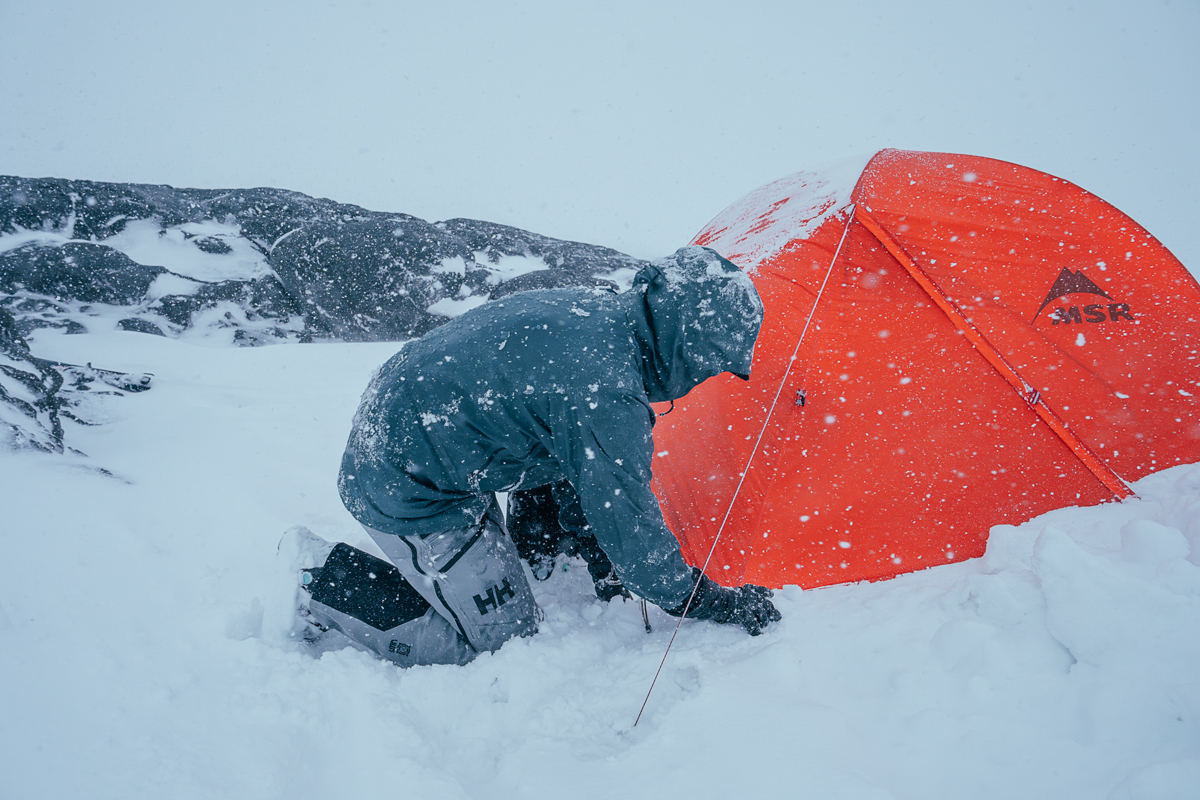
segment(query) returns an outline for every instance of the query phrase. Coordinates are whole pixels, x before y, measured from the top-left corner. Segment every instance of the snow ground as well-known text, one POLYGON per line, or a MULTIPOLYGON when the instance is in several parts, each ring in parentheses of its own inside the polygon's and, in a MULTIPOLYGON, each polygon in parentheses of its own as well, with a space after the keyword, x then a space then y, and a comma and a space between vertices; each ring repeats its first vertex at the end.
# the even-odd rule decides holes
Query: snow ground
POLYGON ((88 428, 68 422, 67 439, 87 457, 2 452, 4 581, 0 581, 1 797, 283 797, 325 792, 345 797, 456 797, 1190 798, 1200 779, 1200 464, 1175 468, 1138 483, 1141 499, 1093 508, 1059 510, 1017 527, 995 528, 986 557, 882 582, 777 593, 784 620, 758 639, 701 621, 685 624, 640 725, 631 727, 674 622, 652 608, 653 634, 645 634, 636 605, 599 605, 580 563, 534 588, 547 616, 540 633, 462 667, 398 669, 351 648, 314 655, 289 637, 289 580, 275 560, 281 532, 295 523, 366 549, 374 547, 340 505, 333 480, 358 394, 395 344, 321 344, 225 349, 127 332, 68 336, 44 329, 31 342, 40 356, 156 375, 151 391, 99 401, 108 423, 88 428))

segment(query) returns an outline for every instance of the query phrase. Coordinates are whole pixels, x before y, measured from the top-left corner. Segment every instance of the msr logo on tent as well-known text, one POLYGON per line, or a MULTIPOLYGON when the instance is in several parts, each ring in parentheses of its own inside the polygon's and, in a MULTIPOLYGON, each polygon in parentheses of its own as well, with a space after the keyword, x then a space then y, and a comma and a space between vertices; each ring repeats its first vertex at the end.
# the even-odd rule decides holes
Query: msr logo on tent
MULTIPOLYGON (((1079 306, 1058 306, 1048 316, 1052 325, 1066 324, 1099 323, 1109 321, 1134 320, 1129 304, 1114 301, 1109 303, 1096 303, 1079 306)), ((1033 322, 1051 302, 1070 294, 1088 294, 1100 296, 1111 301, 1115 300, 1085 275, 1082 270, 1073 273, 1069 268, 1064 268, 1059 275, 1033 319, 1033 322)))

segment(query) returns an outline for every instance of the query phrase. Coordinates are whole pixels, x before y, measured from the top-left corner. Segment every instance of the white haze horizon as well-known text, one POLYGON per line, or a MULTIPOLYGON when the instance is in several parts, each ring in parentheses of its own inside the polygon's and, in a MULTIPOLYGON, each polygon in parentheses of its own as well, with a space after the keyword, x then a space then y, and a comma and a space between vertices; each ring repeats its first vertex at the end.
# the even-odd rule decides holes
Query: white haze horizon
POLYGON ((1200 170, 1193 134, 1200 121, 1200 6, 1191 2, 998 4, 939 2, 772 3, 614 3, 583 8, 555 3, 211 2, 199 7, 138 2, 45 2, 34 5, 3 0, 0 33, 0 174, 219 188, 278 187, 432 221, 464 216, 512 225, 549 236, 604 245, 648 259, 684 245, 710 218, 750 190, 791 173, 886 147, 966 153, 1013 161, 1071 180, 1130 214, 1195 271, 1200 252, 1191 235, 1200 170))

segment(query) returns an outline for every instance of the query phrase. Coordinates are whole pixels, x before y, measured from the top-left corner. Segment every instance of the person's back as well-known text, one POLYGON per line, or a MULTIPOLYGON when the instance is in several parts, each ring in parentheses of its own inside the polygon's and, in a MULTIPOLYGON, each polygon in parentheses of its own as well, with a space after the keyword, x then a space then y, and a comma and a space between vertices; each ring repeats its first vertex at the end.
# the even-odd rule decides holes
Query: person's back
POLYGON ((563 479, 562 433, 574 418, 594 417, 600 409, 640 407, 647 420, 652 419, 639 367, 640 355, 621 297, 609 290, 562 289, 520 293, 475 309, 406 346, 378 371, 360 407, 344 458, 341 483, 343 500, 359 520, 378 528, 403 518, 414 533, 443 529, 446 522, 431 518, 454 510, 477 520, 487 504, 486 493, 539 486, 563 479))

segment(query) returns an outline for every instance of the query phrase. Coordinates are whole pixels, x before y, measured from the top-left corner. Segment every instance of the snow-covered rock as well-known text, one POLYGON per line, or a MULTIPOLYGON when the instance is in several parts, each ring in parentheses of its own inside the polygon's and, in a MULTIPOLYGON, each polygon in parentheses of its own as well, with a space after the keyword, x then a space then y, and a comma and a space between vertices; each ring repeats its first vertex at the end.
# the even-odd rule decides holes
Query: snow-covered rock
POLYGON ((0 176, 0 303, 13 314, 22 332, 51 325, 73 332, 121 329, 225 343, 258 344, 285 339, 398 340, 420 335, 475 304, 516 291, 623 279, 643 262, 607 248, 552 239, 499 224, 461 219, 432 223, 405 214, 383 213, 278 189, 210 190, 0 176))
POLYGON ((27 343, 17 330, 16 322, 8 312, 0 307, 0 444, 18 448, 28 447, 55 452, 62 452, 62 426, 58 414, 58 400, 55 395, 62 384, 62 377, 42 361, 33 357, 27 343))
POLYGON ((45 449, 62 449, 58 416, 60 375, 32 359, 22 337, 42 328, 59 328, 70 334, 133 331, 217 346, 254 345, 293 340, 395 341, 415 337, 490 299, 529 289, 627 281, 643 262, 607 248, 552 239, 507 226, 467 219, 430 223, 409 215, 377 212, 279 189, 201 190, 159 186, 0 176, 0 324, 5 365, 0 390, 0 419, 8 440, 45 449))

